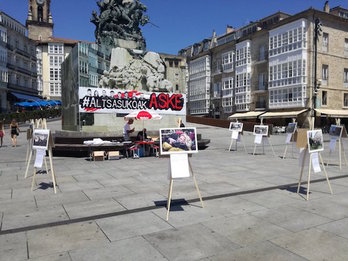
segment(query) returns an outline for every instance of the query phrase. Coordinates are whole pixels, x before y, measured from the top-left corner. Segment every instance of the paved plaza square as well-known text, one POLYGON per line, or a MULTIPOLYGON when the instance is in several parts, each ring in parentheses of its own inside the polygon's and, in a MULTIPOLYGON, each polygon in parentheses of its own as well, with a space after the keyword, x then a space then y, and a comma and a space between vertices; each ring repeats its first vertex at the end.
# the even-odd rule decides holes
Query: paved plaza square
MULTIPOLYGON (((26 149, 25 132, 19 134, 19 147, 11 147, 8 136, 0 152, 0 260, 219 260, 346 260, 348 256, 348 187, 347 166, 343 165, 340 171, 338 164, 338 152, 329 154, 327 137, 323 156, 325 162, 329 157, 331 164, 327 168, 334 194, 330 194, 323 173, 312 174, 309 202, 305 200, 306 184, 302 184, 300 196, 295 192, 299 176, 298 149, 290 146, 286 158, 281 158, 285 148, 285 134, 272 135, 271 139, 277 157, 274 157, 269 146, 265 146, 265 155, 259 147, 256 154, 252 156, 254 136, 246 131, 244 138, 248 154, 244 150, 242 144, 238 145, 237 151, 228 151, 231 133, 227 129, 201 125, 187 124, 197 127, 197 132, 211 141, 207 148, 192 156, 190 160, 205 204, 202 209, 192 179, 174 180, 173 201, 168 222, 166 220, 166 203, 168 191, 168 158, 147 157, 138 159, 126 159, 91 162, 86 158, 54 157, 53 162, 58 184, 57 195, 52 191, 50 175, 38 173, 37 186, 31 193, 31 177, 24 179, 26 149)), ((60 121, 52 121, 47 124, 52 131, 60 129, 60 121)), ((307 166, 304 172, 307 180, 307 166)))

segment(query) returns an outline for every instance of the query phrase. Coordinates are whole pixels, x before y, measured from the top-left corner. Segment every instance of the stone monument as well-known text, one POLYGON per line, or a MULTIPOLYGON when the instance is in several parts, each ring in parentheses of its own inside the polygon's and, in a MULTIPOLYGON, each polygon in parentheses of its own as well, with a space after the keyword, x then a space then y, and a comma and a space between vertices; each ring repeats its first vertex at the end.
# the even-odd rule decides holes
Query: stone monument
POLYGON ((99 15, 93 10, 91 21, 96 25, 95 34, 97 43, 104 44, 112 47, 110 71, 105 71, 99 83, 99 87, 102 87, 142 91, 159 92, 171 92, 173 88, 172 83, 165 79, 165 65, 159 54, 154 52, 146 52, 146 43, 139 26, 143 26, 149 22, 149 17, 143 13, 147 10, 146 6, 138 0, 100 0, 97 4, 99 7, 99 15))

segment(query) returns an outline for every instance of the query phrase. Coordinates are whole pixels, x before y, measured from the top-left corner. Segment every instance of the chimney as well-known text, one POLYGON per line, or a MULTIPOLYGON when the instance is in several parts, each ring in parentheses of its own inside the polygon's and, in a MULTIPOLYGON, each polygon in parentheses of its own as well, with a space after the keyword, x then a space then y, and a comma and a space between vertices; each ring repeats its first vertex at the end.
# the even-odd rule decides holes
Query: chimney
POLYGON ((329 1, 326 1, 324 5, 323 11, 327 13, 329 13, 330 12, 329 1))
POLYGON ((230 33, 235 31, 236 30, 232 27, 234 26, 228 25, 226 27, 226 34, 230 33))

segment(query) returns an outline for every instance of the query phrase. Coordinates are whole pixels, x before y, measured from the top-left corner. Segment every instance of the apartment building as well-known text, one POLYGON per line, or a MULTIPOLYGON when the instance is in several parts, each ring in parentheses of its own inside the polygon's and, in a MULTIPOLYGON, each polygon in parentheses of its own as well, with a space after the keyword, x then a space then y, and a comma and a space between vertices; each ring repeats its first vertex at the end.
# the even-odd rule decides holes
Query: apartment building
POLYGON ((3 112, 9 111, 15 102, 25 99, 37 99, 38 94, 36 76, 37 78, 36 67, 36 63, 35 42, 29 39, 26 35, 26 27, 15 19, 3 12, 0 12, 0 110, 3 112))
POLYGON ((190 55, 188 63, 188 105, 189 103, 188 110, 189 114, 196 115, 205 115, 209 114, 210 106, 210 99, 211 67, 211 56, 209 50, 211 42, 207 39, 202 41, 202 43, 196 44, 191 47, 190 55))
POLYGON ((56 37, 53 36, 53 30, 54 26, 50 8, 51 0, 45 0, 35 1, 29 0, 28 2, 29 8, 26 23, 28 30, 28 36, 35 41, 37 45, 36 49, 37 65, 37 81, 39 94, 43 97, 49 99, 61 100, 61 64, 70 53, 72 49, 78 42, 77 40, 68 39, 56 37))
POLYGON ((7 58, 7 28, 1 25, 0 26, 0 112, 6 111, 7 105, 7 90, 8 79, 7 58))
POLYGON ((187 87, 186 76, 187 72, 186 61, 185 57, 181 56, 162 53, 159 53, 160 57, 161 57, 165 64, 166 69, 165 74, 165 79, 169 80, 173 85, 173 92, 180 93, 187 93, 187 87))
MULTIPOLYGON (((345 15, 348 9, 337 7, 330 9, 327 4, 322 11, 311 8, 294 15, 290 15, 280 12, 251 23, 243 28, 227 31, 224 35, 210 39, 211 45, 206 51, 186 53, 190 62, 200 58, 205 54, 205 59, 211 59, 211 71, 210 100, 203 104, 195 103, 195 110, 200 111, 201 115, 222 118, 226 118, 232 114, 238 115, 242 118, 250 112, 258 111, 265 118, 277 116, 292 118, 301 116, 303 122, 310 113, 310 109, 314 107, 318 115, 325 115, 329 117, 341 117, 348 116, 348 62, 347 58, 348 50, 348 20, 345 15), (322 32, 317 43, 317 55, 316 82, 314 70, 314 28, 316 19, 320 20, 322 32), (211 104, 209 110, 205 110, 207 104, 211 104)), ((204 85, 195 85, 195 89, 207 89, 206 80, 204 85)), ((189 80, 192 77, 189 62, 189 80)), ((194 93, 189 84, 189 94, 194 93)))
POLYGON ((70 53, 72 49, 78 42, 77 40, 66 39, 62 38, 52 37, 47 38, 49 39, 38 41, 36 49, 37 53, 38 73, 38 81, 39 91, 41 96, 48 99, 61 100, 61 64, 70 53))

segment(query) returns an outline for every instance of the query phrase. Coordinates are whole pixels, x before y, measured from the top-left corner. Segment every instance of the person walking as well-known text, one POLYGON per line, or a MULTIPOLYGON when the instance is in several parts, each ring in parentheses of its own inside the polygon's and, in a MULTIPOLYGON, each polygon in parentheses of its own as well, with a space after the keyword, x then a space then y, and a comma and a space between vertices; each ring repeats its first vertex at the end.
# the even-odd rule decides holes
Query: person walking
POLYGON ((19 130, 20 132, 18 124, 15 119, 12 119, 11 123, 10 124, 10 132, 12 144, 12 147, 16 147, 17 145, 17 137, 19 134, 19 130))
POLYGON ((0 147, 2 147, 3 143, 3 138, 5 134, 4 125, 3 121, 0 121, 0 147))

